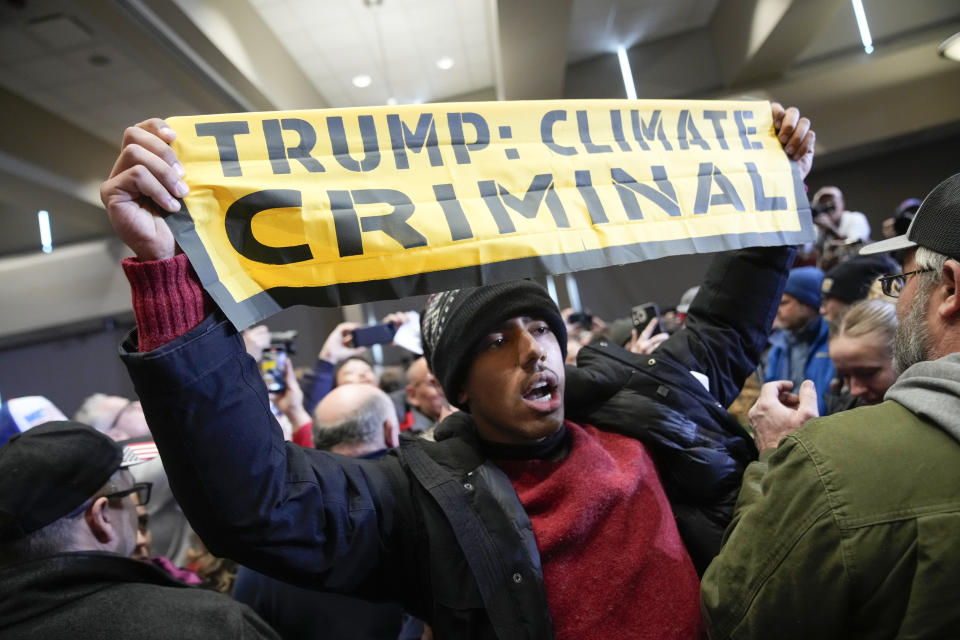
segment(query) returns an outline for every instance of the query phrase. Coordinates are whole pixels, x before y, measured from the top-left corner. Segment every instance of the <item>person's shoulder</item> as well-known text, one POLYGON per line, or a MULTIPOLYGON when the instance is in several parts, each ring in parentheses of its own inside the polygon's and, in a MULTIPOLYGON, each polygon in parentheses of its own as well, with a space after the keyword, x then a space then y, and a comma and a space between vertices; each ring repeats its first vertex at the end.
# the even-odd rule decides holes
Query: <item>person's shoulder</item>
POLYGON ((798 444, 814 466, 843 526, 856 526, 885 519, 908 517, 930 508, 960 509, 960 497, 954 489, 960 484, 960 444, 938 428, 924 421, 899 404, 888 400, 878 405, 863 407, 812 420, 789 437, 798 444))
POLYGON ((225 637, 229 629, 235 629, 257 615, 248 606, 235 600, 227 595, 219 592, 195 586, 141 582, 127 584, 120 588, 126 593, 122 597, 138 603, 133 609, 140 620, 152 620, 160 626, 177 626, 191 628, 197 625, 213 629, 216 625, 222 627, 223 636, 214 635, 211 637, 225 637))
POLYGON ((842 216, 851 220, 864 221, 868 221, 867 216, 862 212, 848 210, 843 212, 842 216))
POLYGON ((881 446, 880 439, 903 439, 916 442, 918 432, 912 425, 920 419, 897 402, 887 401, 876 405, 864 406, 813 419, 807 422, 802 429, 793 435, 806 446, 818 449, 837 446, 847 448, 854 443, 866 447, 881 446))

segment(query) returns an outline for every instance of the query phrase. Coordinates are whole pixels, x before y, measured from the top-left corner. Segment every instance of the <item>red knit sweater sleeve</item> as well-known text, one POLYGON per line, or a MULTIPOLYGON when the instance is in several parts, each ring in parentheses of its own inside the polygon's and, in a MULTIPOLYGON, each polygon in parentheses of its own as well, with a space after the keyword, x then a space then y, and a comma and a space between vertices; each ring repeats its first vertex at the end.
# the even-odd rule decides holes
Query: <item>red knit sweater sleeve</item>
POLYGON ((166 260, 142 262, 132 258, 122 260, 122 266, 131 286, 132 300, 138 331, 138 349, 142 352, 149 351, 166 344, 197 326, 214 308, 214 303, 205 292, 185 253, 166 260))

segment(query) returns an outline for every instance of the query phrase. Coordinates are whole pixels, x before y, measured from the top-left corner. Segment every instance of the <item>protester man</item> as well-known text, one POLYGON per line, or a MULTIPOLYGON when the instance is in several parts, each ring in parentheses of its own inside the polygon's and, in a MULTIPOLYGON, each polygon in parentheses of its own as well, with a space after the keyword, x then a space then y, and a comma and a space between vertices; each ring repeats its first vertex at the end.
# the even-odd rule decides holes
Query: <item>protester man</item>
POLYGON ((956 605, 960 576, 955 569, 960 563, 960 388, 960 177, 958 173, 937 186, 925 199, 906 235, 868 246, 864 251, 907 250, 902 273, 883 277, 884 293, 898 298, 895 360, 902 373, 879 405, 860 408, 804 423, 818 414, 810 383, 801 386, 799 396, 783 396, 790 383, 766 384, 751 417, 762 457, 747 470, 733 523, 722 550, 705 575, 702 587, 703 603, 712 638, 952 638, 960 627, 960 610, 956 605))
MULTIPOLYGON (((395 603, 373 603, 340 594, 317 592, 281 582, 242 566, 238 571, 232 594, 239 601, 249 605, 287 640, 322 638, 329 640, 352 640, 359 637, 368 640, 420 640, 423 624, 404 615, 402 607, 395 603)), ((354 383, 335 387, 316 407, 313 425, 314 441, 319 449, 358 458, 379 459, 397 444, 398 429, 394 404, 384 392, 370 384, 354 383)))
POLYGON ((87 425, 62 420, 41 425, 14 437, 0 448, 0 638, 191 638, 277 638, 276 634, 250 610, 222 595, 189 587, 153 565, 129 558, 136 548, 138 527, 137 499, 141 505, 149 501, 150 485, 134 483, 126 461, 137 457, 125 455, 120 445, 87 425))
MULTIPOLYGON (((436 443, 412 437, 379 462, 347 458, 283 443, 268 414, 262 392, 236 382, 260 380, 234 329, 215 314, 207 316, 209 301, 148 198, 168 211, 179 208, 172 195, 185 195, 181 168, 168 144, 173 132, 153 119, 126 131, 122 153, 101 193, 113 226, 138 257, 123 264, 132 285, 139 333, 124 345, 124 358, 145 407, 163 457, 170 459, 172 484, 195 527, 214 552, 303 585, 398 600, 445 638, 689 638, 701 632, 697 571, 716 551, 743 465, 752 457, 752 444, 724 410, 760 357, 793 252, 785 248, 756 248, 718 257, 688 315, 686 329, 660 346, 655 357, 632 354, 609 344, 583 348, 580 367, 565 375, 563 360, 566 335, 559 310, 541 287, 522 281, 434 295, 423 317, 424 346, 429 364, 451 402, 462 408, 437 428, 436 443), (564 401, 575 410, 566 414, 610 428, 602 430, 565 421, 564 401)), ((815 135, 795 110, 774 105, 774 125, 803 176, 809 171, 815 135)))
POLYGON ((408 412, 407 427, 412 433, 424 433, 433 427, 444 417, 450 413, 452 409, 444 394, 443 390, 436 378, 430 371, 426 358, 420 357, 410 364, 406 373, 407 384, 405 389, 407 404, 410 408, 408 412))
POLYGON ((822 394, 829 386, 834 376, 834 368, 828 352, 829 324, 819 313, 823 272, 816 267, 808 266, 791 270, 780 303, 774 328, 778 330, 770 338, 771 348, 769 352, 765 374, 765 382, 789 379, 797 389, 805 379, 813 380, 817 388, 819 410, 825 414, 826 405, 822 394))

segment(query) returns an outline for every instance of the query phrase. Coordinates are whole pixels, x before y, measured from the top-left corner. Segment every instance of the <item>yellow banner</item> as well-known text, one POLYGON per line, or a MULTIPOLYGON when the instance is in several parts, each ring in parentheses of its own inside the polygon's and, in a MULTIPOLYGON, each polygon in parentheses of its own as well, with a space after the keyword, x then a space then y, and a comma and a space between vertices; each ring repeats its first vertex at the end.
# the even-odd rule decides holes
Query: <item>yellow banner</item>
POLYGON ((238 327, 246 326, 294 303, 330 306, 405 296, 520 277, 568 272, 682 253, 718 251, 752 245, 795 244, 814 238, 801 181, 774 135, 769 103, 751 101, 585 100, 470 103, 175 117, 167 121, 178 134, 174 147, 185 169, 190 192, 181 211, 166 218, 210 293, 238 327))

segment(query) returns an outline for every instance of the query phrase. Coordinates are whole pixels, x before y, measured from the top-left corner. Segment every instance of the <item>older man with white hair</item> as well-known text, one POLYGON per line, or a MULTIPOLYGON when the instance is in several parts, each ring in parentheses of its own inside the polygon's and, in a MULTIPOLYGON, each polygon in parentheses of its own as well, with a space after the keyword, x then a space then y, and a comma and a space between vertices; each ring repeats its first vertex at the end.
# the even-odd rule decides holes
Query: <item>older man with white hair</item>
POLYGON ((939 184, 924 201, 906 234, 866 247, 861 253, 904 250, 903 272, 882 277, 883 292, 897 300, 898 318, 894 357, 901 376, 886 393, 885 402, 806 422, 817 415, 817 399, 811 382, 804 382, 797 397, 790 394, 791 382, 765 384, 750 417, 761 455, 746 471, 734 518, 721 552, 708 569, 702 584, 702 605, 713 638, 956 638, 960 617, 955 597, 960 589, 960 491, 960 293, 960 173, 939 184))
POLYGON ((127 467, 139 460, 133 453, 85 424, 55 420, 15 436, 0 448, 0 638, 170 638, 275 638, 279 637, 247 607, 220 594, 187 586, 154 565, 130 558, 138 542, 138 505, 148 504, 152 486, 135 482, 127 467))

